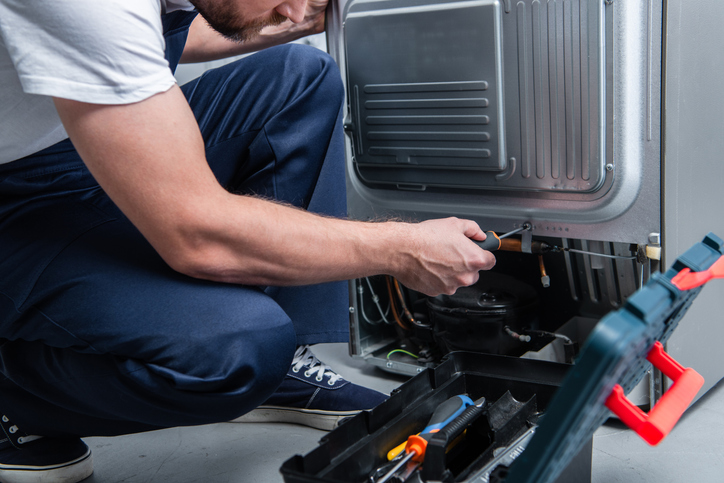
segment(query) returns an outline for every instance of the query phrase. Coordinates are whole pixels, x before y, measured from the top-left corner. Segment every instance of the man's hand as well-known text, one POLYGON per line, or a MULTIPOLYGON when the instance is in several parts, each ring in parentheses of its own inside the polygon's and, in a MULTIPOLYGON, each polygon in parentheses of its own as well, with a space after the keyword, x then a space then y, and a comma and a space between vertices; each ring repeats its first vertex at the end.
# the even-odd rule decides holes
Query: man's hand
POLYGON ((309 35, 320 33, 325 30, 325 14, 328 3, 328 0, 308 0, 304 23, 309 35))
POLYGON ((474 284, 478 279, 480 270, 488 270, 494 266, 495 258, 492 253, 479 248, 471 239, 481 241, 485 240, 485 234, 475 222, 453 218, 426 221, 418 224, 401 226, 401 231, 407 231, 410 238, 410 251, 401 252, 399 273, 392 274, 406 287, 433 296, 441 293, 452 294, 460 287, 474 284))

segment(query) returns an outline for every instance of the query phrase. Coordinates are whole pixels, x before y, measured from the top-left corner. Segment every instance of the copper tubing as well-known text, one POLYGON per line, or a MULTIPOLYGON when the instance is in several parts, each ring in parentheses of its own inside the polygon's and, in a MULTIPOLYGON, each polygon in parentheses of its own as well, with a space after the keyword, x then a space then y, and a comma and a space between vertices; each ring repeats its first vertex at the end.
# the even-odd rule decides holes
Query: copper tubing
POLYGON ((500 250, 509 251, 513 251, 522 252, 522 243, 520 239, 504 238, 500 240, 501 244, 500 250))
POLYGON ((393 283, 395 287, 400 303, 402 309, 405 315, 412 324, 415 324, 414 318, 408 309, 404 300, 404 297, 401 290, 399 283, 397 279, 393 278, 393 283))
POLYGON ((394 295, 393 297, 391 278, 393 278, 389 276, 385 276, 386 284, 387 284, 388 294, 391 306, 391 310, 395 320, 398 325, 405 330, 409 330, 409 327, 405 325, 399 317, 398 312, 396 306, 394 302, 394 295))
MULTIPOLYGON (((500 240, 501 244, 499 250, 519 252, 522 252, 522 243, 521 239, 508 238, 504 238, 500 240)), ((550 250, 550 246, 543 242, 536 241, 532 241, 530 249, 532 253, 537 254, 545 253, 550 250)))
POLYGON ((540 255, 538 256, 539 260, 539 265, 541 274, 541 278, 542 277, 548 276, 547 275, 544 264, 543 257, 544 256, 540 255))

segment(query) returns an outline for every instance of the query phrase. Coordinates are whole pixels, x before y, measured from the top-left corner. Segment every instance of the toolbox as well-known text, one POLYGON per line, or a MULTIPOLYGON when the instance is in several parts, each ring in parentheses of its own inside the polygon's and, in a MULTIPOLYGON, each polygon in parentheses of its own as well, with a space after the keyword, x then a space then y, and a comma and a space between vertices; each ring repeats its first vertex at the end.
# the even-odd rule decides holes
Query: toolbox
POLYGON ((663 351, 663 346, 705 283, 712 278, 724 277, 724 241, 710 233, 706 238, 681 255, 665 273, 653 273, 647 284, 630 296, 624 306, 600 319, 572 365, 500 355, 468 352, 450 352, 438 366, 423 371, 395 390, 387 401, 350 419, 321 439, 319 446, 305 456, 297 455, 283 463, 281 470, 285 483, 354 483, 390 481, 432 482, 579 482, 590 481, 593 432, 613 413, 651 445, 658 444, 671 430, 705 382, 692 368, 683 368, 663 351), (388 452, 422 430, 436 409, 449 399, 466 395, 483 408, 461 425, 459 416, 428 438, 423 461, 386 476, 395 460, 389 461, 388 452), (673 384, 647 415, 623 396, 636 385, 652 365, 672 380, 673 384))

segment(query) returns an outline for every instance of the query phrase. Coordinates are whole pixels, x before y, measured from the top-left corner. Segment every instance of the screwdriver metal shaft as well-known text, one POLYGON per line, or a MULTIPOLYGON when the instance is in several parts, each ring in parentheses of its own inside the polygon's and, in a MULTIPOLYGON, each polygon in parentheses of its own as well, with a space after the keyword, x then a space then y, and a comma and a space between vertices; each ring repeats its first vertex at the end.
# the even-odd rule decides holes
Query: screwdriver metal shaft
POLYGON ((520 228, 513 230, 502 235, 499 235, 498 238, 502 239, 521 232, 524 231, 529 230, 532 226, 528 223, 524 223, 520 228))

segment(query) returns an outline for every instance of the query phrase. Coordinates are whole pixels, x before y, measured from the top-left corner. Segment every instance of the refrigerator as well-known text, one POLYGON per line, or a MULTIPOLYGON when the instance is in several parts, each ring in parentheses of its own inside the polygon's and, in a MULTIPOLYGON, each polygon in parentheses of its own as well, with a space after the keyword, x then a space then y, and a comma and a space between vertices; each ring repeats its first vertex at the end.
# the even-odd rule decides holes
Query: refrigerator
MULTIPOLYGON (((716 1, 590 0, 340 0, 330 4, 327 17, 327 48, 339 65, 346 90, 345 115, 348 217, 372 222, 388 218, 415 221, 452 216, 470 219, 506 238, 494 269, 481 275, 479 285, 450 296, 424 297, 382 276, 350 281, 350 355, 386 370, 411 375, 438 364, 450 351, 467 350, 569 363, 600 318, 618 308, 656 272, 664 270, 683 252, 710 232, 724 234, 720 192, 724 184, 722 118, 724 95, 718 81, 724 72, 722 59, 724 4, 716 1)), ((668 343, 667 351, 685 366, 692 366, 707 379, 700 396, 719 381, 724 370, 717 354, 723 327, 724 299, 721 285, 707 285, 668 343)), ((651 368, 648 378, 629 396, 636 404, 648 407, 658 399, 670 381, 651 368)))

